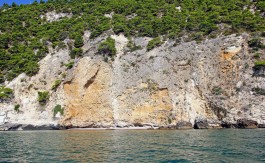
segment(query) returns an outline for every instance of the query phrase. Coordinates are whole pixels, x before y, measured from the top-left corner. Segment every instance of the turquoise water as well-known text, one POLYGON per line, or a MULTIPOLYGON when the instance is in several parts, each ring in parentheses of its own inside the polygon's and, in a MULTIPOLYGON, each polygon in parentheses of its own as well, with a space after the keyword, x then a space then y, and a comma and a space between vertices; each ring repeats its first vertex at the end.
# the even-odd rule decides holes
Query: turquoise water
POLYGON ((221 129, 219 130, 191 130, 183 131, 173 130, 169 131, 159 130, 115 130, 93 131, 35 131, 13 132, 0 132, 0 162, 245 162, 249 163, 258 162, 265 162, 265 129, 246 130, 232 129, 221 129))

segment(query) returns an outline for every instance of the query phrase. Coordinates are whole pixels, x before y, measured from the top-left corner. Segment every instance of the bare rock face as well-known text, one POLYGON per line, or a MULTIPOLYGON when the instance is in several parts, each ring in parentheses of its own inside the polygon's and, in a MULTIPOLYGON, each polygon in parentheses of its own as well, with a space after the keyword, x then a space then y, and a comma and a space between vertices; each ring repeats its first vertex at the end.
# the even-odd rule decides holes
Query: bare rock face
POLYGON ((207 119, 197 119, 195 120, 194 129, 208 129, 209 127, 209 125, 207 119))
POLYGON ((52 12, 48 12, 44 15, 39 16, 41 17, 41 19, 47 18, 45 19, 49 22, 52 22, 60 20, 62 18, 66 18, 64 17, 70 18, 74 15, 71 13, 56 13, 56 11, 50 11, 52 12))
POLYGON ((192 123, 184 121, 179 121, 181 122, 177 122, 176 127, 176 129, 192 129, 193 128, 192 123))
POLYGON ((0 124, 20 124, 27 125, 31 124, 35 126, 48 125, 56 125, 58 122, 58 120, 54 118, 54 106, 59 105, 64 106, 64 93, 62 88, 60 85, 56 90, 52 90, 53 85, 56 80, 64 80, 62 74, 66 72, 66 67, 61 65, 68 63, 69 58, 68 50, 61 50, 53 54, 49 54, 43 59, 39 62, 40 68, 39 73, 32 77, 29 77, 24 74, 20 75, 12 81, 6 84, 6 87, 13 89, 14 93, 14 97, 11 101, 5 102, 0 103, 0 124), (38 93, 44 91, 49 91, 49 99, 45 105, 41 105, 38 101, 38 93), (19 111, 14 111, 15 105, 19 105, 19 111))
POLYGON ((127 47, 128 39, 123 35, 115 35, 110 31, 93 40, 89 39, 90 32, 86 31, 84 37, 84 56, 74 60, 70 59, 68 50, 55 51, 44 58, 40 63, 40 71, 36 76, 28 77, 23 73, 11 82, 5 85, 15 90, 15 98, 10 103, 0 103, 0 125, 5 123, 43 125, 59 124, 68 128, 73 127, 111 127, 150 126, 171 129, 199 128, 238 127, 254 127, 258 124, 265 124, 265 109, 264 96, 253 92, 253 88, 264 88, 265 81, 261 71, 256 75, 253 69, 254 62, 248 52, 247 35, 238 36, 234 35, 221 37, 205 41, 199 44, 192 42, 178 44, 172 40, 166 40, 163 45, 147 52, 146 47, 151 37, 132 38, 133 45, 141 47, 131 50, 127 47), (97 54, 97 49, 100 43, 110 35, 116 42, 117 55, 113 58, 97 54), (49 91, 50 97, 45 106, 41 107, 37 101, 38 91, 49 91), (54 117, 54 109, 55 105, 61 105, 64 110, 64 115, 54 117), (51 89, 56 79, 63 81, 55 91, 51 89), (21 104, 20 112, 14 112, 14 104, 21 104), (72 68, 68 68, 64 65, 73 62, 72 68), (240 119, 250 119, 256 122, 248 121, 236 121, 240 119))
POLYGON ((258 124, 258 128, 265 128, 265 124, 258 124))
POLYGON ((96 62, 84 56, 79 62, 73 74, 75 74, 71 80, 64 83, 64 89, 66 100, 66 110, 64 119, 62 120, 62 124, 66 126, 87 127, 102 127, 111 126, 113 123, 112 100, 110 87, 112 74, 111 69, 108 64, 107 64, 102 61, 98 61, 96 62))
POLYGON ((237 123, 238 128, 258 128, 258 123, 256 121, 247 119, 239 119, 238 118, 237 123))

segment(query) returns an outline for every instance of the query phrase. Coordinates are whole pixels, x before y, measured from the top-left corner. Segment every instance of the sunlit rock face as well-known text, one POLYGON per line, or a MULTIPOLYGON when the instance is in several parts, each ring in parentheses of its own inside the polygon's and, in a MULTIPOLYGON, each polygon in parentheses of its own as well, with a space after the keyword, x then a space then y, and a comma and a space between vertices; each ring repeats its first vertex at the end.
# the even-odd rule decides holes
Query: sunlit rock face
POLYGON ((91 127, 98 126, 111 126, 113 123, 112 96, 111 98, 111 82, 112 74, 110 66, 102 61, 97 62, 92 60, 87 57, 83 57, 79 62, 74 72, 72 79, 64 83, 64 89, 66 100, 65 102, 66 106, 65 116, 61 124, 68 126, 91 127))
POLYGON ((252 88, 264 88, 265 82, 263 75, 253 76, 254 61, 248 52, 247 35, 238 36, 232 35, 209 40, 199 43, 194 42, 178 43, 172 40, 166 40, 161 46, 149 51, 145 50, 150 38, 131 38, 134 44, 141 47, 133 51, 127 47, 128 39, 122 35, 114 35, 109 31, 94 40, 89 39, 90 32, 86 31, 84 35, 85 44, 83 47, 84 55, 78 59, 72 60, 74 67, 67 69, 64 65, 70 62, 69 50, 54 51, 41 61, 41 70, 35 77, 23 77, 25 84, 20 83, 19 77, 6 85, 11 88, 15 88, 15 99, 7 103, 1 103, 1 121, 12 123, 53 123, 68 127, 117 127, 140 126, 164 126, 175 125, 181 122, 193 126, 196 121, 205 122, 208 128, 219 128, 223 123, 230 124, 236 124, 238 119, 251 119, 261 124, 265 123, 265 101, 264 96, 255 94, 252 88), (116 42, 117 55, 113 57, 103 56, 97 53, 97 49, 100 43, 110 35, 116 42), (49 90, 50 97, 45 107, 40 109, 37 100, 37 90, 49 90), (59 104, 64 108, 64 115, 53 117, 53 108, 59 104), (63 81, 56 91, 50 89, 57 78, 63 81), (17 103, 22 103, 19 114, 13 111, 13 106, 17 103), (31 83, 33 88, 28 89, 31 83), (57 74, 65 74, 64 77, 57 74), (53 62, 53 66, 48 65, 53 62), (9 113, 4 115, 2 112, 9 113))

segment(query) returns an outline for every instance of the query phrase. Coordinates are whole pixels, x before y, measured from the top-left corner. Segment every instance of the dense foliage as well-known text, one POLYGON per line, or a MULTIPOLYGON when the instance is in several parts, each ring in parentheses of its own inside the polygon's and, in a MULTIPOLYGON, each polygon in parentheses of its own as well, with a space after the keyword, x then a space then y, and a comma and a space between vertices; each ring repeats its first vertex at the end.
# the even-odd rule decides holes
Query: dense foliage
POLYGON ((82 36, 85 30, 91 31, 91 39, 94 39, 105 31, 111 29, 117 34, 122 32, 127 36, 142 36, 157 37, 161 34, 173 39, 185 35, 199 39, 203 37, 214 37, 220 33, 227 34, 235 33, 245 31, 251 32, 258 31, 264 31, 265 21, 261 15, 264 10, 264 0, 249 1, 251 0, 151 0, 49 0, 45 3, 43 0, 39 3, 36 1, 30 5, 3 5, 0 10, 0 82, 7 80, 11 80, 19 74, 23 72, 31 76, 37 73, 39 69, 38 63, 48 52, 47 46, 51 43, 53 47, 64 48, 66 45, 62 42, 67 38, 74 40, 74 44, 68 48, 73 49, 71 56, 72 58, 80 56, 83 52, 79 49, 83 44, 82 36), (70 13, 74 16, 70 18, 61 18, 61 21, 48 22, 45 13, 50 11, 55 11, 59 13, 70 13), (112 18, 104 16, 106 14, 112 15, 112 18), (253 14, 250 10, 256 6, 253 14))

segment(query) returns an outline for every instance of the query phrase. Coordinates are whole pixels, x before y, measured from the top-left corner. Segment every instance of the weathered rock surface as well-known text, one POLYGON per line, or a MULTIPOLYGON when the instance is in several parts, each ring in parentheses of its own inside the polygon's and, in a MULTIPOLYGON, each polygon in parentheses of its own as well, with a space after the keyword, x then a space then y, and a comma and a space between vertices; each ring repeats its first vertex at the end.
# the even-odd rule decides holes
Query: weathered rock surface
POLYGON ((40 19, 44 19, 45 17, 46 21, 51 22, 60 20, 62 18, 66 18, 64 17, 71 18, 73 14, 71 13, 56 13, 56 11, 51 11, 53 12, 48 12, 44 15, 39 16, 42 18, 40 19))
POLYGON ((265 124, 258 124, 258 128, 265 128, 265 124))
POLYGON ((209 127, 209 125, 207 119, 197 119, 195 120, 194 129, 208 129, 209 127))
POLYGON ((24 124, 18 124, 6 123, 2 125, 0 125, 0 131, 14 131, 31 130, 55 130, 64 129, 64 128, 58 125, 50 124, 40 125, 24 124))
POLYGON ((192 129, 193 128, 192 123, 184 121, 179 121, 181 122, 177 122, 176 127, 176 129, 181 129, 179 130, 184 129, 192 129))
POLYGON ((0 126, 0 131, 6 131, 19 130, 19 128, 23 125, 19 124, 16 124, 6 123, 1 125, 0 126))
POLYGON ((66 109, 64 118, 62 121, 62 125, 69 126, 89 127, 102 126, 102 127, 111 126, 113 123, 112 97, 111 94, 111 80, 112 74, 110 66, 106 63, 102 61, 94 61, 87 57, 82 58, 74 71, 74 75, 71 80, 64 83, 64 89, 66 100, 66 109))
POLYGON ((258 128, 258 123, 256 121, 247 119, 238 119, 237 122, 237 127, 240 128, 258 128))
POLYGON ((210 128, 229 127, 245 126, 253 127, 259 124, 265 124, 265 109, 264 96, 255 94, 252 88, 265 86, 265 79, 261 74, 255 76, 253 69, 254 63, 248 52, 247 37, 246 33, 240 36, 231 35, 205 41, 199 44, 195 42, 181 43, 177 44, 174 40, 166 40, 163 45, 147 52, 146 47, 150 38, 131 38, 136 46, 141 46, 139 50, 131 51, 127 48, 128 39, 122 35, 115 35, 110 31, 93 40, 88 39, 90 32, 86 31, 84 37, 84 56, 74 60, 70 59, 68 49, 56 51, 50 47, 50 53, 40 63, 40 71, 36 76, 30 77, 23 74, 5 85, 14 90, 14 98, 11 102, 0 103, 0 125, 5 123, 20 124, 30 124, 39 126, 53 124, 59 124, 68 128, 75 127, 122 127, 143 125, 156 126, 163 128, 181 128, 210 128), (97 54, 97 46, 109 35, 116 40, 117 55, 111 59, 97 54), (40 106, 37 100, 38 91, 49 91, 51 97, 45 106, 40 106), (54 117, 54 108, 58 104, 64 108, 64 116, 54 117), (50 89, 57 79, 63 82, 56 90, 50 89), (257 122, 243 122, 237 123, 237 119, 251 119, 257 122), (14 104, 20 104, 20 112, 14 112, 14 104), (68 69, 64 65, 73 61, 73 68, 68 69))

